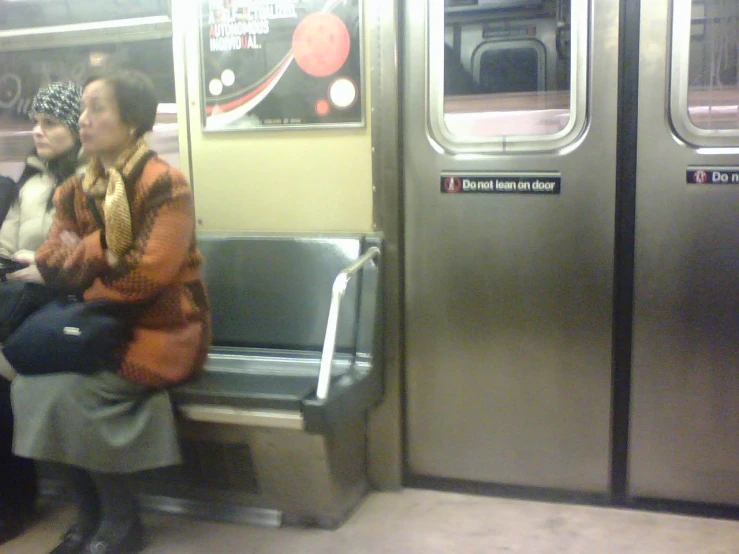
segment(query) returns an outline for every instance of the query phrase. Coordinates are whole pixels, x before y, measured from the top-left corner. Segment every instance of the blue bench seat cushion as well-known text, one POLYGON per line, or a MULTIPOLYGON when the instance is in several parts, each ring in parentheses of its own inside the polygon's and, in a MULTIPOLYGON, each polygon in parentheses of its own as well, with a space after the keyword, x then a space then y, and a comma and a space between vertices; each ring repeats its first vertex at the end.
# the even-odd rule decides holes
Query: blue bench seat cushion
POLYGON ((176 401, 180 403, 213 405, 236 408, 253 409, 257 408, 301 411, 302 400, 315 390, 316 380, 309 376, 289 375, 291 376, 262 374, 209 372, 200 379, 177 388, 174 394, 176 401))
MULTIPOLYGON (((277 350, 214 347, 211 352, 205 370, 197 377, 174 388, 171 392, 174 400, 179 403, 202 404, 251 409, 275 409, 299 412, 304 401, 315 396, 320 363, 320 353, 277 350)), ((352 358, 346 355, 337 355, 334 361, 333 382, 339 379, 351 368, 352 358)))

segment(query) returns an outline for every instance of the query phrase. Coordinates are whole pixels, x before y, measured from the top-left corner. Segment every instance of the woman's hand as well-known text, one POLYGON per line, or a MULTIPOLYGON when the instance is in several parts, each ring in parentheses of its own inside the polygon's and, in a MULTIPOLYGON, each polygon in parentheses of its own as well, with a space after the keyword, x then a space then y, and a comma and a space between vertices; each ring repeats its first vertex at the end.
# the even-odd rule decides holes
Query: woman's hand
POLYGON ((105 252, 106 260, 109 266, 113 267, 117 266, 118 262, 118 257, 114 254, 112 250, 106 248, 105 252))
POLYGON ((6 275, 7 280, 13 280, 40 283, 43 284, 44 280, 37 267, 35 261, 35 254, 33 251, 25 250, 20 250, 13 255, 14 260, 21 263, 28 264, 28 267, 19 270, 6 275))
POLYGON ((28 265, 35 265, 35 252, 30 250, 19 250, 11 257, 14 261, 28 265))
POLYGON ((65 230, 60 233, 60 239, 63 246, 73 248, 77 246, 82 240, 76 233, 69 231, 65 230))

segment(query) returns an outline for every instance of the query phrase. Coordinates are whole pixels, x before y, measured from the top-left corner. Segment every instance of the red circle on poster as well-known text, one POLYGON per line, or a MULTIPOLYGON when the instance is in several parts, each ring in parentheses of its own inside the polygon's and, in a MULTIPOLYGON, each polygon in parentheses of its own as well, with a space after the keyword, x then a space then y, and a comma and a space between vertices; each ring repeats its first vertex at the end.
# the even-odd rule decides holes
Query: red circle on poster
POLYGON ((294 33, 292 44, 296 63, 306 73, 315 77, 323 77, 331 75, 339 71, 346 61, 348 57, 351 45, 351 39, 349 31, 345 23, 335 14, 324 12, 318 12, 306 16, 298 25, 294 33))
POLYGON ((331 109, 328 100, 322 99, 316 103, 315 108, 316 113, 320 116, 326 116, 330 113, 331 109))

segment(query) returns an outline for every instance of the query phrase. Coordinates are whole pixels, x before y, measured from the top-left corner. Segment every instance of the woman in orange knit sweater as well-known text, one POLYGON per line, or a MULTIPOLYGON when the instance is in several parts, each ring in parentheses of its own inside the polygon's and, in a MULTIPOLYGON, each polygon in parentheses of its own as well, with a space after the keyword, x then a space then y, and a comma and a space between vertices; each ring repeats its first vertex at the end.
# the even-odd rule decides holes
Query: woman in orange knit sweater
POLYGON ((141 137, 153 128, 157 105, 151 80, 136 71, 118 70, 89 81, 83 92, 80 136, 84 148, 92 159, 86 176, 69 179, 55 194, 56 218, 48 238, 29 262, 35 265, 39 279, 54 287, 83 294, 86 301, 101 300, 136 303, 144 301, 118 371, 66 373, 16 378, 11 389, 17 429, 13 449, 17 455, 58 463, 79 503, 79 518, 52 553, 135 553, 144 548, 143 532, 135 499, 126 482, 126 474, 181 462, 172 408, 166 388, 191 376, 203 367, 210 341, 210 311, 201 272, 202 257, 196 246, 192 192, 182 173, 151 152, 141 137), (94 201, 105 225, 98 223, 90 203, 94 201))

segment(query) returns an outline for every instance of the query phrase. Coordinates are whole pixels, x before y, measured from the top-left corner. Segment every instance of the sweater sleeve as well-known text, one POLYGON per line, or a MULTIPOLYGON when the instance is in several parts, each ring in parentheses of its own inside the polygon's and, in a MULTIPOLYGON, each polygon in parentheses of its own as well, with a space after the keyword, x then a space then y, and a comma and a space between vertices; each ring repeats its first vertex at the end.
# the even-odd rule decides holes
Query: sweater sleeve
POLYGON ((194 210, 191 190, 183 175, 176 169, 167 167, 154 180, 153 184, 144 190, 137 185, 138 194, 144 195, 135 207, 137 213, 132 213, 132 219, 140 223, 136 226, 133 246, 119 261, 113 269, 95 281, 85 295, 86 300, 108 299, 116 301, 131 302, 148 299, 173 283, 188 259, 194 236, 194 210))
POLYGON ((82 234, 75 208, 76 189, 81 189, 81 179, 73 178, 57 189, 54 198, 56 215, 49 234, 46 240, 37 251, 36 260, 39 270, 47 284, 64 290, 83 291, 91 285, 95 278, 105 271, 107 265, 101 243, 100 229, 82 237, 82 234), (65 232, 81 237, 80 241, 74 246, 63 239, 65 232))

